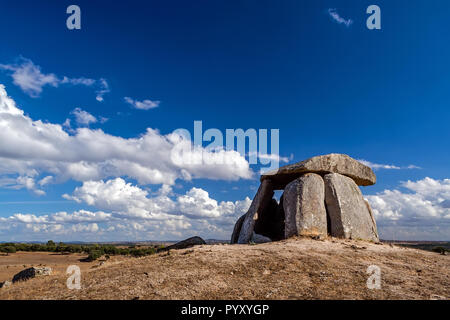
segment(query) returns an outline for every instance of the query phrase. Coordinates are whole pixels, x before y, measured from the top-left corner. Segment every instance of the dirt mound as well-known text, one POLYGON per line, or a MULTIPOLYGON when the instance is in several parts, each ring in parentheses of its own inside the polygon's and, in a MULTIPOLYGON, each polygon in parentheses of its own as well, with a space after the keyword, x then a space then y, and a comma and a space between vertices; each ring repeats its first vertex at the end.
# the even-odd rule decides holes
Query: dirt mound
POLYGON ((58 274, 43 278, 33 279, 23 283, 14 284, 10 288, 0 289, 0 299, 185 299, 449 299, 450 293, 449 256, 412 249, 360 241, 329 239, 324 240, 294 239, 284 241, 254 245, 205 245, 193 248, 167 252, 141 258, 132 258, 113 263, 107 263, 97 268, 84 271, 81 276, 81 290, 69 290, 66 286, 67 275, 58 274), (367 289, 368 275, 367 270, 370 265, 377 265, 381 271, 381 289, 367 289))

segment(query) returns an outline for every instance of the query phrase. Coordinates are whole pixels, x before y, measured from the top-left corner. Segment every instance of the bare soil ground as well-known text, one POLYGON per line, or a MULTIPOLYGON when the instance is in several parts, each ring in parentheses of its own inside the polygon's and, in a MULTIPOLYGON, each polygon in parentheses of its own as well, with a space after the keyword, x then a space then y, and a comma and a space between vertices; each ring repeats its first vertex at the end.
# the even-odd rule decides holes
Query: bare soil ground
POLYGON ((360 241, 330 239, 316 240, 302 238, 257 245, 207 245, 140 258, 112 259, 98 267, 92 266, 82 269, 81 290, 69 290, 66 286, 67 274, 60 273, 15 284, 8 288, 0 289, 0 299, 450 299, 450 257, 431 252, 393 246, 386 244, 377 244, 360 241), (381 289, 368 289, 366 284, 369 276, 366 269, 371 265, 377 265, 381 270, 381 289))
MULTIPOLYGON (((84 262, 80 261, 87 257, 87 254, 65 254, 46 252, 19 252, 7 255, 0 253, 0 282, 7 280, 11 281, 12 277, 19 272, 27 268, 42 266, 51 267, 53 275, 66 275, 66 270, 69 265, 75 265, 79 266, 82 272, 86 272, 99 264, 99 261, 93 262, 84 262)), ((113 257, 113 260, 120 260, 121 257, 113 257)))

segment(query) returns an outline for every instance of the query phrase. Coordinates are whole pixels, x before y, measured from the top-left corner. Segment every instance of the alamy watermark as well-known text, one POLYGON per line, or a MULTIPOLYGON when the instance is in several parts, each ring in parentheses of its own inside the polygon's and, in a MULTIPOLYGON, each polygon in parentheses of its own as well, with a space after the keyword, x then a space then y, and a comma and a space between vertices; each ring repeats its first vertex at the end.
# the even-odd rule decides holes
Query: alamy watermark
POLYGON ((248 159, 248 163, 251 165, 259 164, 265 166, 264 171, 276 169, 279 167, 280 158, 279 153, 279 129, 257 129, 250 128, 244 131, 243 129, 226 129, 225 134, 220 130, 216 128, 211 128, 203 131, 203 121, 194 121, 194 129, 193 140, 189 130, 185 129, 178 129, 172 132, 180 138, 175 145, 171 152, 171 159, 173 163, 181 166, 206 164, 204 165, 219 164, 232 165, 241 160, 241 157, 236 157, 236 152, 241 156, 248 159), (270 140, 270 154, 269 151, 269 138, 270 140))
MULTIPOLYGON (((66 27, 70 30, 81 30, 81 8, 77 5, 69 5, 66 10, 66 14, 69 14, 66 21, 66 27)), ((381 8, 377 5, 371 5, 366 8, 366 13, 371 15, 366 19, 366 25, 369 30, 381 30, 381 8)), ((350 19, 350 23, 352 22, 350 19)))
POLYGON ((67 18, 66 23, 66 25, 69 30, 80 30, 81 28, 81 10, 79 6, 77 5, 71 5, 67 7, 66 13, 71 15, 67 18))
POLYGON ((66 282, 67 288, 70 290, 80 290, 81 288, 81 271, 78 265, 71 265, 67 268, 66 273, 70 275, 66 282))
POLYGON ((375 265, 370 265, 367 269, 366 273, 370 275, 366 282, 368 290, 369 289, 381 289, 381 270, 379 266, 375 265))
POLYGON ((379 6, 375 5, 371 5, 367 8, 366 13, 368 14, 372 14, 367 18, 366 23, 366 25, 369 30, 380 30, 381 28, 381 10, 379 6))

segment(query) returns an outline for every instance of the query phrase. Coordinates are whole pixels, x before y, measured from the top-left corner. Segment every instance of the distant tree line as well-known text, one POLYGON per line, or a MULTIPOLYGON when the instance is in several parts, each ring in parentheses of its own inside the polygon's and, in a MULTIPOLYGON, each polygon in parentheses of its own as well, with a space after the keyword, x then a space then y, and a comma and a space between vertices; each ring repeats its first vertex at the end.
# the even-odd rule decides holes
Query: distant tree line
POLYGON ((439 246, 436 246, 437 243, 425 243, 427 242, 421 243, 401 243, 395 244, 401 246, 406 247, 423 250, 431 251, 445 255, 446 254, 450 251, 450 242, 446 242, 442 241, 443 242, 439 242, 439 246))
POLYGON ((137 257, 155 254, 159 248, 155 247, 138 247, 134 245, 123 248, 110 244, 85 244, 81 245, 77 244, 67 244, 60 242, 57 244, 51 240, 44 244, 13 243, 0 243, 0 251, 7 254, 14 253, 18 251, 33 252, 52 252, 64 254, 75 253, 83 253, 88 254, 87 261, 92 261, 97 259, 104 255, 129 255, 137 257))

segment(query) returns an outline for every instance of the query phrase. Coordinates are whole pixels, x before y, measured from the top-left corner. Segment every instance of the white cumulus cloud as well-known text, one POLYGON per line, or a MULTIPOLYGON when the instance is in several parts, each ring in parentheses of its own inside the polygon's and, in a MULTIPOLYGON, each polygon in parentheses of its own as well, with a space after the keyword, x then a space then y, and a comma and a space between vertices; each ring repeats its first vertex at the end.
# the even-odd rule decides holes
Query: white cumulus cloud
POLYGON ((83 110, 80 108, 75 108, 72 112, 72 113, 75 117, 76 122, 80 125, 88 125, 92 123, 96 123, 97 122, 97 118, 88 112, 83 110))
POLYGON ((342 17, 341 17, 335 8, 329 8, 328 11, 329 16, 333 19, 332 20, 339 24, 343 24, 347 27, 349 27, 353 22, 354 21, 350 19, 346 19, 342 17))
POLYGON ((230 216, 234 217, 247 210, 250 205, 250 199, 235 202, 227 201, 218 202, 217 200, 210 198, 209 193, 201 188, 191 188, 186 194, 176 197, 169 186, 163 185, 155 194, 151 194, 146 190, 127 182, 121 178, 116 178, 108 181, 90 181, 84 182, 82 186, 76 188, 72 195, 64 194, 63 198, 92 206, 101 210, 114 212, 118 216, 132 218, 161 220, 170 218, 175 219, 181 216, 186 216, 193 219, 202 218, 222 218, 230 216))
POLYGON ((78 240, 82 237, 92 240, 140 240, 163 239, 179 239, 195 235, 225 239, 230 237, 232 229, 237 218, 246 212, 250 206, 251 201, 248 197, 239 201, 219 201, 212 199, 205 190, 194 187, 183 195, 175 195, 169 186, 163 186, 155 192, 151 193, 120 178, 106 181, 94 181, 86 182, 80 187, 76 188, 72 195, 64 195, 65 199, 73 200, 79 203, 97 207, 98 211, 80 210, 72 213, 62 212, 44 215, 26 214, 18 213, 8 217, 0 217, 0 235, 12 237, 22 240, 34 240, 56 238, 78 240))
MULTIPOLYGON (((0 179, 16 179, 23 176, 22 184, 26 186, 32 185, 26 178, 41 179, 47 176, 54 176, 54 182, 61 182, 71 179, 78 181, 94 181, 112 177, 127 177, 135 179, 141 184, 162 184, 173 185, 177 179, 188 180, 199 178, 218 180, 231 180, 248 179, 254 176, 248 161, 236 151, 211 152, 203 148, 190 148, 193 142, 175 133, 163 135, 157 130, 149 128, 146 132, 135 138, 124 138, 107 134, 99 129, 95 130, 85 127, 79 128, 67 133, 64 126, 32 119, 23 112, 7 94, 4 86, 0 84, 0 179), (188 150, 186 159, 181 158, 174 162, 173 151, 180 146, 188 150), (201 159, 210 160, 220 156, 223 162, 212 161, 187 161, 187 159, 201 159)), ((80 109, 75 113, 81 123, 92 123, 95 117, 80 109)))
MULTIPOLYGON (((450 179, 436 180, 428 177, 421 180, 403 182, 398 189, 390 190, 385 190, 375 195, 370 195, 366 196, 372 208, 378 224, 381 230, 386 229, 386 230, 395 229, 399 231, 402 230, 404 237, 414 238, 418 230, 422 229, 422 234, 426 230, 434 229, 427 237, 435 237, 440 240, 448 240, 450 236, 450 209, 448 205, 450 198, 450 179)), ((387 237, 392 238, 391 232, 385 232, 387 237)))
POLYGON ((383 164, 375 163, 362 159, 358 159, 358 161, 367 166, 368 166, 374 170, 384 169, 387 170, 392 170, 411 169, 422 169, 418 166, 414 165, 403 166, 399 166, 391 164, 383 164))
POLYGON ((124 97, 125 102, 137 109, 143 110, 147 110, 159 107, 160 103, 160 101, 155 101, 147 99, 142 101, 138 101, 133 99, 129 97, 124 97))
POLYGON ((64 76, 61 78, 52 73, 43 73, 41 67, 35 64, 29 59, 23 58, 21 57, 18 61, 18 63, 12 64, 0 64, 0 69, 8 72, 13 80, 13 83, 19 87, 25 93, 32 97, 38 97, 46 86, 57 87, 61 85, 82 85, 88 87, 96 87, 97 101, 103 101, 103 96, 110 91, 109 86, 106 80, 102 78, 97 80, 83 77, 77 78, 71 78, 64 76))

